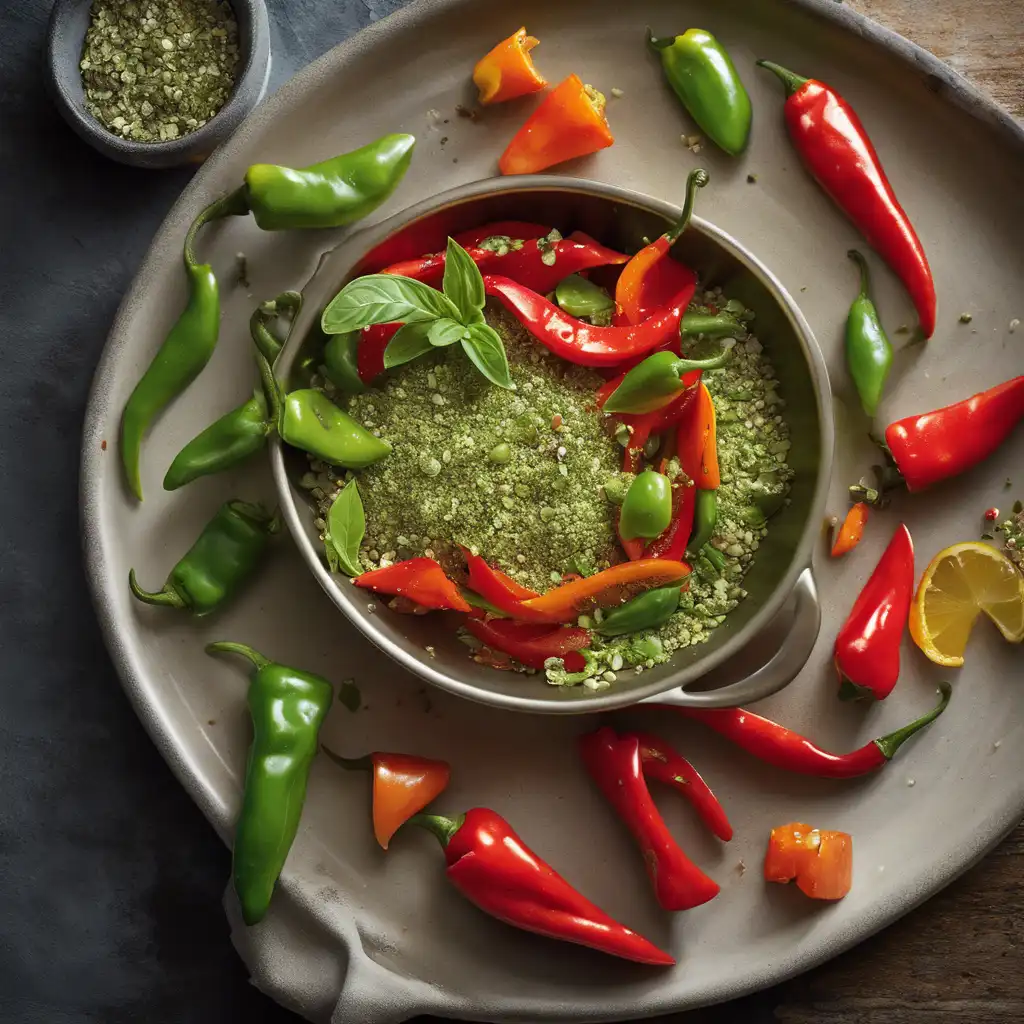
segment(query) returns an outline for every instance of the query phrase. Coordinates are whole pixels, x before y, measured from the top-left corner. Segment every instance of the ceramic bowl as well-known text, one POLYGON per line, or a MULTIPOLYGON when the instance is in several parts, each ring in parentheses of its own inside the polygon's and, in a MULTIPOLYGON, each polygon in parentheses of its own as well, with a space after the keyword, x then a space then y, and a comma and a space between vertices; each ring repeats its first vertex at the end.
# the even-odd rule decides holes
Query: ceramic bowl
MULTIPOLYGON (((597 694, 582 687, 552 687, 541 676, 525 677, 476 665, 455 636, 455 622, 441 625, 437 615, 420 617, 398 614, 326 568, 308 494, 297 483, 309 466, 303 454, 278 444, 272 452, 272 464, 284 514, 308 567, 345 616, 372 641, 422 679, 468 698, 511 709, 553 713, 593 712, 653 698, 694 705, 728 706, 757 700, 789 683, 803 666, 817 636, 820 614, 808 565, 823 516, 833 448, 833 421, 829 383, 821 353, 799 309, 772 273, 752 254, 719 229, 697 217, 673 250, 681 261, 697 270, 704 287, 718 285, 756 312, 755 332, 777 368, 792 438, 790 462, 796 472, 790 503, 775 517, 744 585, 749 595, 704 644, 678 651, 669 663, 638 674, 625 671, 611 688, 597 694), (712 671, 747 645, 776 616, 795 592, 795 617, 782 626, 784 641, 773 658, 743 678, 722 686, 712 671)), ((323 307, 350 277, 442 247, 448 234, 490 221, 512 218, 550 223, 566 231, 579 229, 622 251, 632 251, 661 232, 680 212, 671 205, 607 184, 556 177, 541 176, 483 181, 457 188, 376 226, 351 235, 325 257, 304 291, 304 306, 278 363, 279 374, 291 387, 304 386, 303 372, 318 364, 324 337, 318 325, 323 307)))
POLYGON ((88 110, 79 68, 92 0, 57 0, 51 12, 47 41, 47 72, 52 94, 63 117, 79 136, 101 153, 121 163, 147 168, 167 168, 188 163, 201 163, 229 136, 261 99, 266 89, 270 67, 270 40, 268 19, 264 0, 230 0, 238 25, 240 57, 239 70, 234 89, 221 110, 203 126, 190 134, 166 142, 142 143, 122 138, 107 130, 88 110))

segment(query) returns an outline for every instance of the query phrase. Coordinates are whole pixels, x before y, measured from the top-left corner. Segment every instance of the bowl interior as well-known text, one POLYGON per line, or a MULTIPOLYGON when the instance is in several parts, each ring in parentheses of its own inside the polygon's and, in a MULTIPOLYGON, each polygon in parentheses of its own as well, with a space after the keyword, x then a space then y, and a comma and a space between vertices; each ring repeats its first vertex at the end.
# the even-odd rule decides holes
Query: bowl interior
MULTIPOLYGON (((720 286, 756 313, 753 329, 775 366, 791 432, 790 464, 796 472, 789 504, 775 515, 744 584, 749 595, 711 635, 709 642, 677 652, 669 663, 641 673, 623 672, 612 689, 596 695, 582 687, 548 687, 541 677, 494 671, 474 664, 455 635, 455 621, 441 625, 438 614, 422 617, 396 614, 326 570, 308 496, 296 483, 308 467, 303 454, 281 447, 275 458, 275 472, 288 518, 302 525, 298 543, 322 585, 342 610, 375 642, 428 680, 472 698, 527 710, 558 710, 557 705, 591 702, 625 704, 675 685, 719 685, 725 681, 706 674, 745 645, 781 607, 800 570, 807 565, 821 515, 831 456, 831 416, 826 373, 814 340, 791 299, 764 268, 719 230, 697 219, 674 247, 674 257, 698 271, 702 287, 720 286)), ((278 367, 292 388, 307 383, 310 369, 319 365, 324 339, 318 323, 323 308, 345 281, 393 262, 443 248, 448 234, 491 221, 513 219, 550 223, 566 234, 579 229, 612 247, 631 253, 662 232, 677 210, 665 204, 625 198, 608 186, 562 185, 523 187, 497 186, 505 191, 458 199, 420 217, 402 219, 347 242, 326 256, 304 293, 306 304, 278 367)))

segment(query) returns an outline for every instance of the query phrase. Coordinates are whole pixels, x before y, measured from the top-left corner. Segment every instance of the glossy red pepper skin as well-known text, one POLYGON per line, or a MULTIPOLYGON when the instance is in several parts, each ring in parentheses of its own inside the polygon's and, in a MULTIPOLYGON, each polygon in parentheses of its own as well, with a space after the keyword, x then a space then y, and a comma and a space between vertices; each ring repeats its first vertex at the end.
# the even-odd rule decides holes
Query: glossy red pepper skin
POLYGON ((679 707, 656 705, 702 723, 757 758, 780 769, 804 775, 840 779, 853 778, 867 774, 886 765, 904 742, 932 722, 946 709, 952 692, 949 683, 942 682, 938 688, 942 696, 939 704, 929 712, 902 728, 876 739, 849 753, 836 754, 821 748, 801 735, 781 725, 742 708, 712 709, 679 707))
POLYGON ((499 237, 505 237, 515 239, 534 239, 547 236, 553 228, 549 225, 543 225, 522 221, 508 220, 488 223, 474 228, 468 229, 453 236, 456 242, 467 249, 477 246, 488 238, 499 237))
POLYGON ((706 903, 718 894, 720 887, 689 860, 667 828, 651 797, 644 779, 637 736, 618 737, 611 728, 605 727, 581 738, 580 747, 583 763, 600 790, 638 842, 660 907, 672 911, 687 910, 706 903))
POLYGON ((638 742, 642 767, 644 775, 670 786, 680 792, 691 804, 709 831, 724 842, 730 841, 733 836, 733 829, 720 802, 691 763, 662 738, 649 733, 631 733, 621 738, 635 738, 638 742))
POLYGON ((461 595, 455 583, 447 577, 441 565, 431 558, 417 557, 382 568, 365 572, 351 581, 358 587, 385 594, 401 596, 425 608, 471 612, 471 607, 461 595))
POLYGON ((397 323, 367 326, 361 330, 357 350, 357 372, 364 384, 369 384, 385 370, 384 361, 384 352, 388 344, 401 325, 397 323))
POLYGON ((880 700, 888 696, 898 681, 900 666, 900 645, 908 619, 915 581, 913 543, 908 528, 901 523, 859 596, 837 636, 834 647, 834 661, 840 680, 840 697, 844 699, 874 698, 880 700))
POLYGON ((692 297, 692 291, 684 291, 674 297, 671 304, 635 326, 596 327, 569 315, 537 293, 508 278, 495 275, 484 275, 486 293, 499 300, 539 342, 555 354, 575 364, 590 366, 612 366, 632 358, 644 355, 677 337, 681 318, 692 297))
POLYGON ((583 896, 543 860, 530 850, 504 819, 491 810, 478 808, 468 811, 460 823, 420 815, 420 822, 436 832, 444 845, 448 879, 468 899, 486 913, 510 925, 554 939, 571 942, 638 963, 668 966, 676 960, 640 935, 623 926, 583 896))
POLYGON ((890 424, 885 430, 885 442, 910 492, 916 492, 964 472, 991 455, 1024 417, 1024 374, 952 405, 924 414, 908 417, 890 424))
POLYGON ((591 633, 586 629, 574 627, 562 627, 497 619, 470 619, 465 624, 466 630, 487 646, 510 656, 522 664, 541 671, 549 658, 562 658, 567 672, 577 672, 582 670, 586 663, 579 651, 589 648, 592 642, 591 633))
POLYGON ((781 78, 788 92, 784 113, 791 140, 812 175, 902 281, 915 306, 924 337, 932 337, 936 322, 936 293, 931 271, 921 242, 890 185, 874 147, 856 113, 840 94, 820 81, 801 77, 768 61, 757 62, 781 78))

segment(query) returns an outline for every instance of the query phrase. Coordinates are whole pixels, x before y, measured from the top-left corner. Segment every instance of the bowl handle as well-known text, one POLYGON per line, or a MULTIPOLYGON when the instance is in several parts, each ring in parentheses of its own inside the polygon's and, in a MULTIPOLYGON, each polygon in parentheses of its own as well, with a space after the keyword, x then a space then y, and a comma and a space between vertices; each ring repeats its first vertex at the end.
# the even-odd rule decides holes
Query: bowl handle
POLYGON ((743 679, 720 688, 703 692, 689 693, 682 687, 649 697, 639 702, 675 706, 712 708, 733 707, 755 702, 777 692, 794 680, 810 657, 820 630, 821 612, 817 591, 811 569, 807 567, 799 576, 793 590, 795 604, 791 628, 783 643, 769 661, 752 674, 743 679))

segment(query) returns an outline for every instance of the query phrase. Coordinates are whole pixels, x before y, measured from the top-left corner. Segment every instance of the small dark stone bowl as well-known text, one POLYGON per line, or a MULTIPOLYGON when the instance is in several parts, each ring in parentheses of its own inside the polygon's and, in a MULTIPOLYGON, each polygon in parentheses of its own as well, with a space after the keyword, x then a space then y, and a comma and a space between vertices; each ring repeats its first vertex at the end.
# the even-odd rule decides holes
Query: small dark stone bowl
POLYGON ((92 0, 56 0, 50 18, 47 42, 47 75, 55 101, 63 117, 79 136, 101 153, 118 162, 146 168, 165 168, 204 161, 234 130, 261 99, 265 91, 270 69, 270 38, 267 12, 263 0, 231 0, 239 31, 240 69, 233 91, 222 109, 202 127, 175 140, 147 143, 125 139, 111 132, 88 111, 79 67, 92 0))

